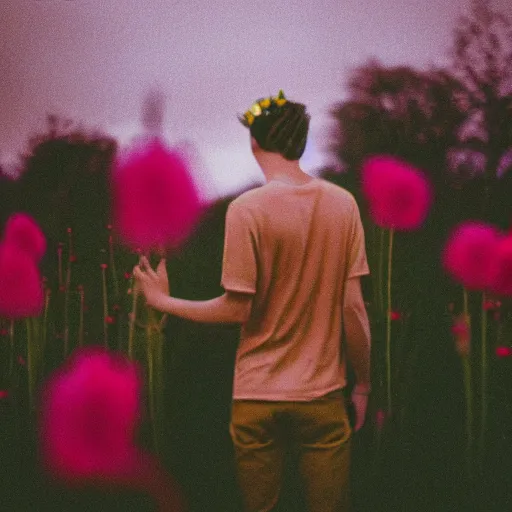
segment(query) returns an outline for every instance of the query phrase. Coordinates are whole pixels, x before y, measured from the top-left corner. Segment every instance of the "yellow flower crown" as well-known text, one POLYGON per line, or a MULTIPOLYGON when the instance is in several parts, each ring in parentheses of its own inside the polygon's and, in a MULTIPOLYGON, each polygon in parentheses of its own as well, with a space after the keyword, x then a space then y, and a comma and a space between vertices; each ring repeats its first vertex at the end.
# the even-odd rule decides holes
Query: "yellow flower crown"
POLYGON ((263 115, 266 115, 276 109, 282 107, 287 102, 283 90, 281 89, 276 97, 271 97, 260 99, 254 103, 251 107, 243 116, 239 116, 239 120, 244 126, 249 127, 254 123, 256 117, 263 115))

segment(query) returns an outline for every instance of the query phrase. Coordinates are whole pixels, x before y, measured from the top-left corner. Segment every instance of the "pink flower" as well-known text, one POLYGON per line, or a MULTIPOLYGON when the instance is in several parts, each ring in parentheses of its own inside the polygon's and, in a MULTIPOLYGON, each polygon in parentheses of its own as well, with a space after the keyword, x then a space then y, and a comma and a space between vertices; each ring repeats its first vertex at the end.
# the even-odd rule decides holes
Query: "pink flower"
POLYGON ((133 250, 140 249, 145 252, 162 248, 177 248, 185 241, 197 224, 202 209, 197 191, 189 175, 187 164, 179 154, 168 149, 159 141, 151 141, 141 148, 135 148, 126 156, 119 160, 112 176, 112 188, 114 203, 114 225, 122 241, 133 250))
POLYGON ((492 262, 491 279, 491 290, 498 295, 508 296, 512 296, 512 236, 508 236, 499 241, 495 249, 494 257, 492 262))
POLYGON ((3 242, 0 246, 0 316, 12 319, 18 319, 40 315, 44 305, 44 293, 41 276, 32 256, 22 250, 17 246, 3 242))
POLYGON ((407 163, 390 156, 383 155, 369 158, 364 164, 362 171, 362 185, 363 191, 369 203, 370 213, 375 223, 381 227, 402 230, 413 230, 419 228, 425 220, 432 202, 432 189, 424 174, 407 163))
POLYGON ((511 347, 503 346, 497 346, 495 352, 497 357, 501 358, 510 357, 512 356, 512 349, 511 347))
POLYGON ((16 246, 22 251, 28 254, 34 261, 39 262, 46 251, 46 239, 42 231, 34 220, 29 215, 22 213, 18 213, 11 216, 7 222, 4 237, 5 244, 16 246))
POLYGON ((458 226, 450 236, 444 248, 442 258, 445 269, 452 277, 469 289, 476 290, 488 289, 493 279, 492 275, 495 255, 501 235, 493 226, 480 222, 467 222, 458 226))
POLYGON ((40 420, 40 429, 44 460, 51 472, 65 479, 110 479, 130 474, 138 464, 139 453, 134 443, 134 438, 140 415, 139 405, 141 382, 138 368, 119 354, 114 354, 99 348, 87 348, 75 353, 67 365, 55 373, 46 385, 40 420))
POLYGON ((498 306, 499 308, 498 303, 491 300, 486 300, 482 306, 485 311, 488 311, 495 310, 498 306))
POLYGON ((376 417, 375 417, 377 429, 380 431, 383 429, 385 423, 386 417, 386 413, 383 409, 379 409, 376 413, 376 417))
POLYGON ((469 355, 470 350, 471 334, 469 326, 469 318, 464 319, 464 315, 459 315, 451 329, 451 330, 455 337, 456 347, 457 351, 461 356, 465 357, 469 355))
POLYGON ((5 390, 0 390, 0 399, 4 399, 8 398, 9 394, 9 392, 5 390))
POLYGON ((401 319, 402 317, 401 313, 397 311, 391 311, 390 314, 390 319, 394 321, 397 321, 401 319))

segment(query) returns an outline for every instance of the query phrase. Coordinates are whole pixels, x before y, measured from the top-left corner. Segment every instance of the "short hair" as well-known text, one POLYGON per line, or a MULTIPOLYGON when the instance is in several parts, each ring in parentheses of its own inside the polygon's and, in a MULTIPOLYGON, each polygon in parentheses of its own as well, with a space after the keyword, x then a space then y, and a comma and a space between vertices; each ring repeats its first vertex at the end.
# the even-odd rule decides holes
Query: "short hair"
POLYGON ((259 116, 255 117, 254 121, 249 128, 251 135, 257 142, 260 147, 265 151, 273 152, 281 154, 284 158, 291 161, 300 159, 304 152, 306 145, 309 128, 310 116, 307 112, 304 104, 288 101, 278 108, 272 109, 259 116))

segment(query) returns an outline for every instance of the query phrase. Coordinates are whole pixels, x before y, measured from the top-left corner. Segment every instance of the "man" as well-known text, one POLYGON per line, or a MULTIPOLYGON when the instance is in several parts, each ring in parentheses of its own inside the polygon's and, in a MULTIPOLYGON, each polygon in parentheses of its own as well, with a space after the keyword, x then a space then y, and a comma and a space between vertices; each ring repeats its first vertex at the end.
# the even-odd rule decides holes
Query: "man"
POLYGON ((358 208, 353 196, 343 189, 320 179, 313 178, 302 171, 298 162, 305 149, 310 119, 304 105, 286 100, 282 91, 278 96, 258 101, 240 120, 249 128, 253 153, 265 176, 267 183, 240 196, 230 204, 227 213, 222 278, 225 295, 208 301, 189 301, 169 297, 165 264, 161 261, 155 273, 144 258, 134 271, 149 304, 159 310, 198 322, 237 322, 243 324, 236 358, 230 431, 234 443, 239 482, 246 510, 252 512, 271 511, 279 499, 286 442, 292 442, 298 454, 299 468, 309 512, 335 512, 347 510, 351 428, 346 413, 342 391, 346 384, 345 353, 357 379, 352 395, 356 416, 355 431, 364 424, 370 387, 370 336, 368 320, 361 292, 360 277, 368 273, 363 231, 358 208), (345 336, 341 336, 343 323, 345 336))

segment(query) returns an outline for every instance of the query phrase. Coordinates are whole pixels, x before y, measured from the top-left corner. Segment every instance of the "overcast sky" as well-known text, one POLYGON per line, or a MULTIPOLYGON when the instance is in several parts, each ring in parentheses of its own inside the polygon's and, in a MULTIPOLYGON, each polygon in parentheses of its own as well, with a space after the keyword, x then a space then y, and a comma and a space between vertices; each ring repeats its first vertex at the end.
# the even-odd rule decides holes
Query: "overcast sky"
MULTIPOLYGON (((21 151, 30 133, 43 129, 47 111, 69 117, 92 127, 100 127, 126 142, 140 131, 140 108, 144 92, 157 84, 167 96, 166 136, 170 143, 186 140, 194 145, 203 164, 202 176, 208 178, 206 189, 210 196, 232 192, 261 176, 250 152, 246 131, 237 121, 236 114, 245 111, 256 98, 277 93, 281 87, 291 99, 307 103, 312 116, 312 131, 307 152, 303 160, 305 170, 312 172, 327 159, 322 147, 328 124, 327 111, 332 104, 343 98, 346 76, 351 69, 374 56, 386 64, 407 64, 423 68, 446 59, 456 18, 468 8, 469 0, 282 0, 278 2, 251 0, 0 0, 0 160, 6 161, 21 151)), ((493 5, 512 16, 512 1, 495 0, 493 5)))

